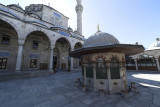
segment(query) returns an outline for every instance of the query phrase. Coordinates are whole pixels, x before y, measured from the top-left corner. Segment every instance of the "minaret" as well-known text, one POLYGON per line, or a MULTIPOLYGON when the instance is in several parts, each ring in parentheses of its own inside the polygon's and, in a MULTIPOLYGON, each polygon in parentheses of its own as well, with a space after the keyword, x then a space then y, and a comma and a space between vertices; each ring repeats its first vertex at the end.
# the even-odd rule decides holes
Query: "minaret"
POLYGON ((77 0, 77 4, 75 9, 77 13, 77 28, 78 32, 82 35, 82 18, 83 6, 81 4, 82 0, 77 0))

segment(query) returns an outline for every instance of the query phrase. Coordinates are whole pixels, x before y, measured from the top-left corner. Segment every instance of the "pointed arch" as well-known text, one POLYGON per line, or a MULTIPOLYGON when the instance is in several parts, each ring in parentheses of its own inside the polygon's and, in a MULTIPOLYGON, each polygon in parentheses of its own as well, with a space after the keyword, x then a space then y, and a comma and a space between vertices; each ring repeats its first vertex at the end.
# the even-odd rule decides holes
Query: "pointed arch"
POLYGON ((45 34, 48 38, 50 42, 50 44, 53 44, 51 36, 49 36, 49 35, 45 30, 39 29, 33 30, 35 29, 31 30, 27 32, 26 33, 25 37, 24 37, 26 41, 27 36, 32 33, 35 32, 41 32, 45 34))
POLYGON ((16 32, 18 36, 18 39, 20 37, 20 33, 21 33, 19 29, 16 25, 17 24, 15 24, 9 20, 3 17, 4 18, 0 17, 0 21, 1 20, 7 23, 13 27, 16 32))

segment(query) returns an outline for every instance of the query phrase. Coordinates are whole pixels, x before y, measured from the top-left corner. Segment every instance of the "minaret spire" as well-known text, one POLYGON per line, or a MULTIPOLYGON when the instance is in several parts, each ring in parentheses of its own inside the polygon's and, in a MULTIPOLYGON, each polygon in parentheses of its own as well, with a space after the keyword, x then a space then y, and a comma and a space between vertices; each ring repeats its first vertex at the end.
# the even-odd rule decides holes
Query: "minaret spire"
POLYGON ((81 5, 82 0, 76 0, 77 2, 76 8, 75 8, 77 15, 77 28, 78 32, 82 35, 82 16, 83 8, 82 3, 81 5))
POLYGON ((99 28, 99 23, 97 26, 97 30, 100 31, 99 28))

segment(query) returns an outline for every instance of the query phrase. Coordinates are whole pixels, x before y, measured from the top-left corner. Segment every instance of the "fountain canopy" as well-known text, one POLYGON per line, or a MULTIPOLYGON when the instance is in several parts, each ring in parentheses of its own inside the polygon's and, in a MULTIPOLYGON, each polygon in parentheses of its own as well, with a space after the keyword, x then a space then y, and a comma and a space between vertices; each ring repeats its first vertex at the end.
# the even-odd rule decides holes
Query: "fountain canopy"
POLYGON ((126 55, 133 55, 144 51, 144 47, 141 45, 124 44, 120 44, 117 38, 116 38, 110 34, 102 32, 98 30, 98 31, 87 39, 84 44, 83 47, 70 53, 71 58, 72 57, 76 57, 77 58, 84 55, 93 53, 110 52, 124 53, 126 55))
POLYGON ((125 65, 125 56, 127 55, 131 55, 139 53, 144 51, 144 47, 141 45, 121 44, 119 43, 118 39, 113 36, 110 34, 102 32, 98 30, 98 31, 86 40, 82 48, 79 49, 71 52, 70 55, 71 57, 80 58, 81 58, 82 67, 83 83, 86 87, 92 90, 97 91, 102 90, 107 93, 114 93, 119 92, 122 90, 126 90, 128 86, 125 65))

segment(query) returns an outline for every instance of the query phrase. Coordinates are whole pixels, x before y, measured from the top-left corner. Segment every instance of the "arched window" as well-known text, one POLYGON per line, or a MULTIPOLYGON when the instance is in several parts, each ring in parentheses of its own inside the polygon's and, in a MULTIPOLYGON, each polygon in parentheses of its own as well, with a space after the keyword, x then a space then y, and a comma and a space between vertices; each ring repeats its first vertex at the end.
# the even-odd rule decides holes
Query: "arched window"
POLYGON ((96 78, 99 79, 107 79, 107 67, 104 61, 104 59, 100 58, 97 60, 96 67, 96 78))
POLYGON ((120 79, 120 75, 119 62, 117 58, 113 57, 111 60, 110 70, 111 74, 111 79, 120 79))
POLYGON ((94 78, 93 77, 93 68, 91 60, 88 56, 87 58, 86 61, 87 59, 87 64, 88 66, 86 68, 86 77, 94 78))
POLYGON ((86 77, 93 78, 93 67, 92 66, 88 66, 87 68, 86 66, 86 77))

